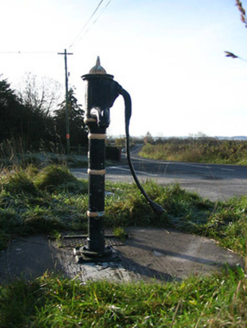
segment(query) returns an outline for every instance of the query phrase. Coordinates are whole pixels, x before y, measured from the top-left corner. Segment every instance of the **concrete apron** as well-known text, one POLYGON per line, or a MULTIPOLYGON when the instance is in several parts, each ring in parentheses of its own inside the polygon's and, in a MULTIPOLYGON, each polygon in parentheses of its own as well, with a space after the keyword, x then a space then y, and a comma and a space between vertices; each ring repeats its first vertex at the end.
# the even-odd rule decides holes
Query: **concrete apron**
POLYGON ((237 265, 244 266, 243 259, 231 251, 220 247, 216 242, 210 239, 193 235, 170 229, 131 228, 127 230, 130 237, 123 242, 111 241, 114 254, 121 260, 117 261, 105 261, 103 258, 101 263, 88 263, 78 264, 73 253, 73 247, 84 240, 71 239, 69 242, 50 240, 42 236, 20 237, 12 240, 8 248, 0 253, 0 282, 2 283, 10 281, 16 278, 33 279, 42 275, 47 271, 53 271, 61 273, 65 276, 71 278, 76 277, 82 281, 104 279, 112 282, 149 281, 164 282, 183 279, 192 275, 207 275, 217 271, 221 271, 225 266, 234 267, 237 265))

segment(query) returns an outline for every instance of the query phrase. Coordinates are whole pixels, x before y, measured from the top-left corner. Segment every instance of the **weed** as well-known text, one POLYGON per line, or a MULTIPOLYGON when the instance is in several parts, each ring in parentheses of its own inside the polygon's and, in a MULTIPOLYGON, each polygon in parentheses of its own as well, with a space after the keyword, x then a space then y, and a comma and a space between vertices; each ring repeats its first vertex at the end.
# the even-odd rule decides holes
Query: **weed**
POLYGON ((126 237, 126 233, 123 227, 118 227, 113 229, 113 234, 122 241, 124 241, 126 237))

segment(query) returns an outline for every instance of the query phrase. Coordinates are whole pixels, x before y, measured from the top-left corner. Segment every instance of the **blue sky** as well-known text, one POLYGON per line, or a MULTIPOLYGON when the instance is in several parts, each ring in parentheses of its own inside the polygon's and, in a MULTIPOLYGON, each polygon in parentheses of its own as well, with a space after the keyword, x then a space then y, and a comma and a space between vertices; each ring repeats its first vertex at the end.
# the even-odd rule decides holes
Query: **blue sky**
MULTIPOLYGON (((15 88, 19 87, 25 73, 30 72, 40 77, 45 76, 59 81, 64 89, 64 65, 63 56, 58 56, 56 52, 62 52, 65 48, 74 55, 68 57, 68 66, 70 74, 69 83, 75 86, 79 102, 84 103, 84 83, 81 79, 81 75, 86 74, 95 63, 96 57, 100 55, 102 66, 132 95, 133 111, 130 129, 132 135, 145 135, 148 131, 154 136, 185 136, 202 132, 210 136, 224 136, 247 135, 247 105, 246 100, 247 78, 247 62, 237 59, 225 58, 224 50, 233 52, 239 56, 247 59, 247 30, 240 20, 240 14, 235 4, 235 0, 175 0, 104 0, 90 23, 84 27, 90 17, 100 2, 99 0, 11 0, 5 1, 1 0, 1 14, 0 27, 2 32, 0 50, 0 72, 15 88)), ((124 109, 122 100, 119 96, 111 110, 111 124, 108 130, 108 135, 124 135, 124 109)), ((243 6, 247 9, 247 0, 242 0, 243 6)))

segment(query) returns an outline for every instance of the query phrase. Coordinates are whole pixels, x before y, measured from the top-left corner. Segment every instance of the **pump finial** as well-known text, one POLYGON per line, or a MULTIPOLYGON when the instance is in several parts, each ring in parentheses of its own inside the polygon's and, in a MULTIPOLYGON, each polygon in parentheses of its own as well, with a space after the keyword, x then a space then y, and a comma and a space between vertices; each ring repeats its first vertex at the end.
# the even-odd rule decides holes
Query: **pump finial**
POLYGON ((96 66, 101 66, 100 59, 100 57, 98 55, 96 61, 96 66))
POLYGON ((101 66, 100 59, 100 58, 101 57, 97 56, 96 65, 94 67, 93 66, 89 72, 91 74, 107 74, 105 69, 101 66))

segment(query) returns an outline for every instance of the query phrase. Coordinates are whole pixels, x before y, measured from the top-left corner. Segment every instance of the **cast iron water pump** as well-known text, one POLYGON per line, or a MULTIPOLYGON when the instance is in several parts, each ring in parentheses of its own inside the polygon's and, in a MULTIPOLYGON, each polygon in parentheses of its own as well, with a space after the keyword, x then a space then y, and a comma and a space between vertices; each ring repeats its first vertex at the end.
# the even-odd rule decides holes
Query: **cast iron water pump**
POLYGON ((110 110, 119 94, 123 95, 125 106, 126 149, 129 166, 135 181, 138 187, 152 208, 156 215, 161 215, 164 211, 162 207, 150 200, 137 179, 130 157, 129 142, 129 125, 131 114, 131 98, 127 91, 122 88, 117 82, 113 80, 113 76, 108 74, 100 64, 100 60, 98 56, 96 64, 90 71, 89 74, 83 75, 82 78, 86 83, 85 106, 85 114, 86 112, 85 123, 87 124, 89 132, 88 136, 89 144, 88 155, 89 159, 88 164, 88 169, 89 185, 88 190, 89 196, 87 216, 88 216, 88 232, 87 245, 79 250, 84 259, 101 259, 111 254, 111 248, 105 247, 104 230, 104 225, 103 221, 104 215, 105 183, 105 148, 106 130, 110 123, 110 110))

